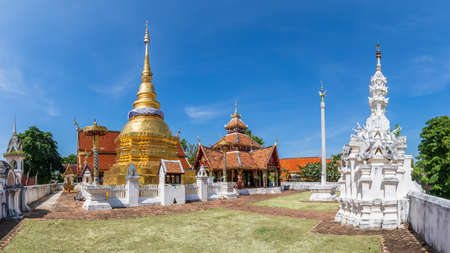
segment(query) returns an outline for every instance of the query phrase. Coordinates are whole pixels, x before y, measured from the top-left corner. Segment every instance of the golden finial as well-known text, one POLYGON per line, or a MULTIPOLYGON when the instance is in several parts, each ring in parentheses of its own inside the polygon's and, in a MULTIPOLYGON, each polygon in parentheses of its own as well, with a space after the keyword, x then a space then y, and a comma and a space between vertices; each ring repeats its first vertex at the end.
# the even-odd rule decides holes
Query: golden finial
POLYGON ((278 136, 275 141, 274 146, 277 146, 277 144, 279 140, 278 136))
POLYGON ((325 96, 327 91, 324 91, 323 84, 323 80, 321 80, 321 88, 319 92, 319 96, 320 96, 323 103, 324 100, 324 96, 325 96))
POLYGON ((381 55, 380 44, 377 44, 376 47, 377 52, 376 50, 377 65, 376 70, 379 71, 381 71, 381 55))
POLYGON ((181 131, 181 130, 180 128, 177 132, 176 137, 178 137, 180 135, 181 131))
POLYGON ((197 135, 197 139, 199 143, 199 145, 201 145, 201 141, 199 137, 197 135))
POLYGON ((235 99, 235 110, 234 114, 231 115, 231 118, 241 118, 241 115, 238 114, 237 107, 237 99, 235 99))
POLYGON ((94 126, 97 126, 97 122, 95 118, 94 121, 94 126))
POLYGON ((149 32, 148 25, 149 23, 147 19, 146 22, 146 29, 144 38, 144 42, 145 44, 149 44, 150 43, 149 32))

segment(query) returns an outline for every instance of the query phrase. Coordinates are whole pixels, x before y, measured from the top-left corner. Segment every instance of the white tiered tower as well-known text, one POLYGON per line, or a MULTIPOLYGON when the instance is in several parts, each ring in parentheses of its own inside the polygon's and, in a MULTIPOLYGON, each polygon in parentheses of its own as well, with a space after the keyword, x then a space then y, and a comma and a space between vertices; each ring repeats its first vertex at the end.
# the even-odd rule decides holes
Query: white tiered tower
POLYGON ((339 169, 341 177, 339 181, 341 193, 339 200, 340 208, 334 219, 342 224, 349 224, 362 229, 377 228, 397 228, 402 222, 406 222, 408 213, 407 192, 412 191, 421 191, 420 186, 411 180, 411 167, 412 155, 405 155, 406 143, 406 136, 399 136, 400 128, 390 131, 390 121, 385 116, 386 109, 389 99, 385 97, 388 89, 386 79, 381 70, 381 53, 378 44, 376 56, 378 61, 375 74, 371 78, 369 104, 371 111, 371 115, 366 121, 366 125, 362 128, 359 123, 351 136, 349 145, 343 146, 341 165, 339 169))

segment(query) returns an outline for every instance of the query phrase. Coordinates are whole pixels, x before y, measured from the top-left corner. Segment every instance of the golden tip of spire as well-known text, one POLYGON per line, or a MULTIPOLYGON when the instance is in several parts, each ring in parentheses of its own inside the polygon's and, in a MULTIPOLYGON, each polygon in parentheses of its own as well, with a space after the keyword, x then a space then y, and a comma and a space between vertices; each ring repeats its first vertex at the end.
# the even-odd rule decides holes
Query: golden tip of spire
POLYGON ((235 99, 235 110, 234 114, 231 115, 231 118, 239 118, 242 116, 238 114, 237 107, 237 99, 235 99))
POLYGON ((144 39, 144 43, 146 43, 146 44, 150 42, 149 33, 149 23, 147 19, 146 21, 146 29, 144 39))
POLYGON ((379 71, 381 71, 381 55, 380 44, 377 44, 376 47, 377 52, 376 50, 377 65, 376 70, 379 71))
POLYGON ((200 145, 201 145, 201 141, 199 137, 197 135, 197 139, 200 145))
POLYGON ((324 90, 323 85, 323 80, 321 80, 321 92, 325 91, 324 90))

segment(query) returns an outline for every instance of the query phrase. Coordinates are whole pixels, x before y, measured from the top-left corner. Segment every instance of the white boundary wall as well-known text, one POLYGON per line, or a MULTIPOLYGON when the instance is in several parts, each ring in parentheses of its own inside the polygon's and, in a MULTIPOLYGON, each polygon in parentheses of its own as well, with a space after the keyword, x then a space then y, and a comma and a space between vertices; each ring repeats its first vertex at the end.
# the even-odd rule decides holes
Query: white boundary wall
MULTIPOLYGON (((281 184, 284 188, 286 190, 310 190, 316 186, 322 184, 319 182, 281 182, 281 184)), ((338 187, 340 185, 336 182, 327 182, 328 185, 330 185, 338 187)))
POLYGON ((37 201, 53 192, 60 190, 60 185, 58 184, 47 184, 43 185, 40 185, 24 186, 25 194, 25 202, 27 205, 36 201, 37 201))
POLYGON ((445 199, 418 192, 409 192, 408 196, 410 200, 408 221, 412 228, 426 243, 439 252, 450 253, 450 200, 445 199))

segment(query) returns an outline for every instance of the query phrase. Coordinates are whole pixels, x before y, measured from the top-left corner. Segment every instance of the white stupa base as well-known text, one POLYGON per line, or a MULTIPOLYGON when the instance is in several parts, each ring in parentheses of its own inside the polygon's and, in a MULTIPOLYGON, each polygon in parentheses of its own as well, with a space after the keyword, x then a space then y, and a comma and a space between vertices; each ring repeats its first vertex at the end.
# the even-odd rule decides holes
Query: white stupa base
POLYGON ((312 193, 310 199, 308 200, 313 201, 333 201, 337 199, 336 192, 336 186, 330 185, 318 185, 311 188, 312 193))

